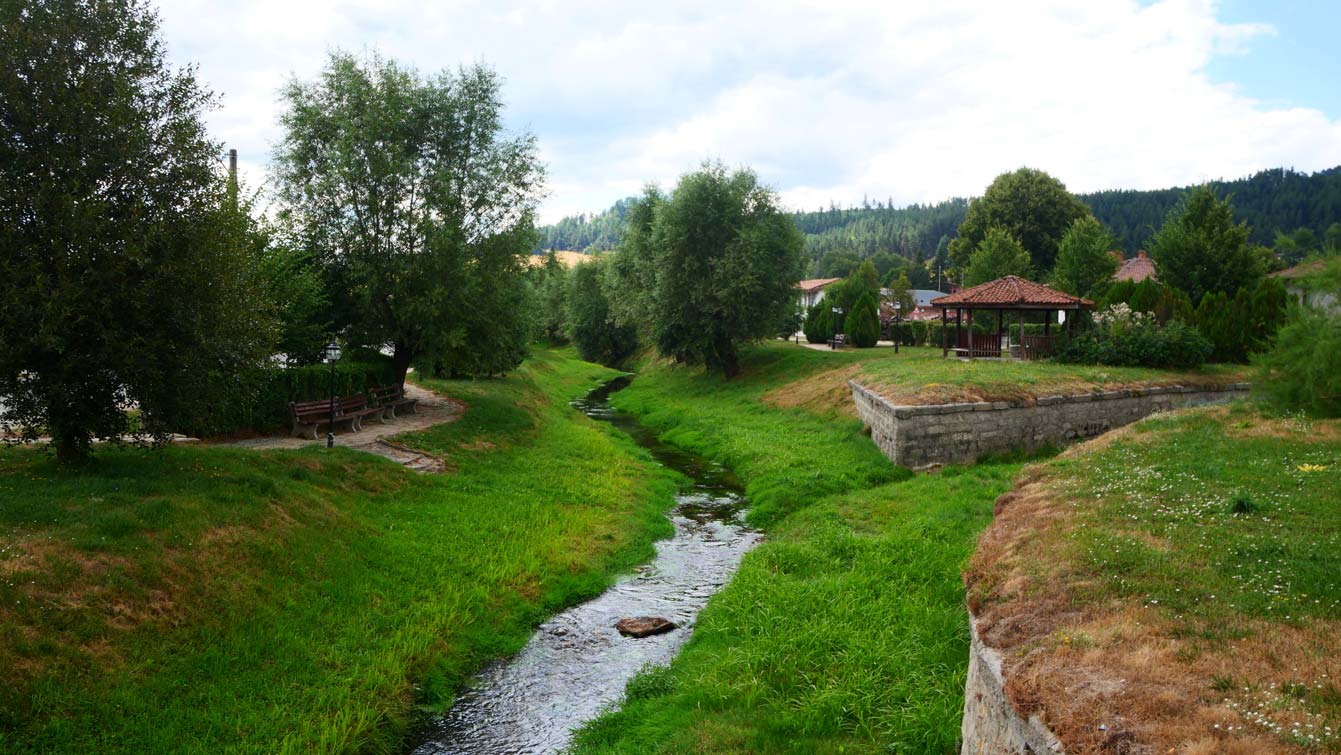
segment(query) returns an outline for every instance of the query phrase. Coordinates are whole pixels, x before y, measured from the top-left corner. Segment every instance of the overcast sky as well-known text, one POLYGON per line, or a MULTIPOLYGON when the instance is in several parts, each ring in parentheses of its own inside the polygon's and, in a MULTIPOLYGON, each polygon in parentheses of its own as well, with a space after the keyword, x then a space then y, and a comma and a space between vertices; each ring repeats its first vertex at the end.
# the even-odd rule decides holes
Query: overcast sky
POLYGON ((160 6, 164 34, 176 62, 198 64, 200 78, 224 98, 209 120, 214 136, 240 151, 244 173, 253 186, 264 181, 269 154, 278 137, 278 90, 288 77, 314 78, 330 49, 373 50, 428 72, 483 61, 502 74, 510 128, 536 133, 550 176, 541 221, 603 209, 651 181, 666 186, 706 158, 752 167, 796 209, 892 198, 897 205, 979 194, 996 174, 1024 165, 1047 170, 1078 192, 1109 188, 1155 188, 1244 175, 1282 165, 1310 171, 1341 164, 1338 64, 1331 38, 1341 21, 1340 3, 1179 0, 1020 0, 682 2, 400 2, 396 0, 164 0, 160 6))

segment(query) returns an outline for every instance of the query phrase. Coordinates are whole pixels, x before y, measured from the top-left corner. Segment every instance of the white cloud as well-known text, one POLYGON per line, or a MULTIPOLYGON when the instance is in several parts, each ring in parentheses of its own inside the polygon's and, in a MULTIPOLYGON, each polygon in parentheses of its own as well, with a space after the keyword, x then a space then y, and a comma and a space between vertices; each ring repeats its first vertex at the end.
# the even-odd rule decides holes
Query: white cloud
POLYGON ((1207 77, 1207 66, 1216 55, 1240 54, 1270 26, 1223 24, 1210 0, 1170 0, 1144 5, 1132 0, 1039 0, 1017 3, 965 0, 830 2, 691 2, 639 7, 609 1, 457 2, 428 6, 407 1, 267 2, 241 0, 226 6, 195 0, 168 0, 160 10, 173 57, 199 63, 201 79, 224 94, 224 106, 210 120, 216 136, 241 150, 247 176, 257 180, 278 133, 278 89, 289 75, 315 76, 329 48, 370 49, 430 71, 480 60, 502 73, 512 121, 538 134, 551 177, 543 218, 600 209, 651 181, 667 185, 706 157, 752 166, 797 208, 889 197, 902 204, 978 194, 996 174, 1025 164, 1051 171, 1076 191, 1170 186, 1282 165, 1312 170, 1341 163, 1341 124, 1316 110, 1271 108, 1207 77))

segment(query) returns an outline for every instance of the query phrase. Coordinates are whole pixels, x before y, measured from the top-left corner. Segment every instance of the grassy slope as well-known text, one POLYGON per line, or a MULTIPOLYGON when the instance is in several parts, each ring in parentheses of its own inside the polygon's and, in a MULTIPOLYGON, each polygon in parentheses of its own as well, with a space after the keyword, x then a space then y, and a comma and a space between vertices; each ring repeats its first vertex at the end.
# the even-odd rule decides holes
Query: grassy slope
MULTIPOLYGON (((942 358, 940 349, 906 347, 896 356, 889 347, 867 350, 846 350, 835 353, 824 352, 829 369, 816 372, 811 378, 782 386, 766 396, 769 403, 784 407, 803 408, 823 413, 840 404, 843 412, 852 414, 846 380, 855 379, 900 404, 920 404, 1004 400, 1122 388, 1136 385, 1193 384, 1217 384, 1247 379, 1247 367, 1227 365, 1207 365, 1196 370, 1176 371, 1141 368, 1056 364, 1045 362, 1019 362, 984 360, 965 361, 942 358)), ((796 348, 773 343, 764 348, 789 361, 803 361, 796 348)))
POLYGON ((1021 657, 1018 675, 1045 700, 1050 716, 1080 741, 1097 728, 1094 718, 1122 716, 1133 722, 1138 740, 1159 752, 1201 741, 1199 752, 1341 751, 1341 471, 1341 422, 1265 416, 1246 404, 1147 419, 1103 443, 1082 447, 1040 468, 994 527, 974 563, 973 597, 986 621, 1026 627, 1028 632, 996 630, 1000 644, 1042 651, 1021 657), (1120 693, 1079 705, 1046 693, 1070 674, 1127 680, 1120 693), (1178 705, 1159 705, 1171 695, 1178 705))
POLYGON ((564 403, 612 372, 563 355, 544 352, 507 380, 429 384, 471 404, 462 421, 418 434, 409 443, 442 453, 456 470, 440 477, 420 477, 384 460, 349 451, 252 452, 238 449, 182 447, 158 453, 107 450, 91 470, 69 473, 30 448, 0 451, 0 664, 7 682, 0 691, 0 752, 248 752, 297 753, 395 750, 414 703, 441 706, 480 660, 520 648, 538 617, 603 589, 607 574, 650 555, 650 540, 670 529, 662 515, 675 483, 631 443, 568 409, 564 403))
POLYGON ((745 357, 743 377, 730 381, 664 365, 648 365, 614 402, 662 430, 668 441, 726 462, 744 479, 753 505, 752 520, 767 527, 768 541, 748 556, 734 581, 710 602, 684 652, 668 669, 650 672, 633 681, 623 708, 598 720, 582 731, 577 750, 584 753, 716 752, 723 753, 956 752, 967 654, 967 631, 960 572, 979 531, 990 519, 993 499, 1008 488, 1018 463, 992 463, 915 477, 890 465, 844 410, 842 396, 827 403, 811 401, 807 410, 779 407, 774 399, 802 382, 858 362, 885 359, 884 353, 833 354, 774 344, 755 349, 745 357))

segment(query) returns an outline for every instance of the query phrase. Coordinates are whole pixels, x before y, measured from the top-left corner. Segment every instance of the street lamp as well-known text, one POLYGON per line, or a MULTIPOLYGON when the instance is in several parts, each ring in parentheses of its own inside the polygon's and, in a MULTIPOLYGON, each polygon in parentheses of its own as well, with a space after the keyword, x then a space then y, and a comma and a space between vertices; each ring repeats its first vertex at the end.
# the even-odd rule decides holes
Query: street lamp
POLYGON ((901 319, 901 301, 895 300, 893 304, 895 319, 894 317, 895 324, 893 336, 894 346, 897 355, 899 352, 899 326, 901 319))
POLYGON ((334 428, 336 413, 335 390, 335 366, 341 355, 341 351, 337 343, 333 340, 324 347, 324 353, 325 359, 330 365, 329 394, 329 416, 327 440, 327 448, 333 448, 334 442, 334 428))
POLYGON ((842 326, 842 317, 845 311, 840 307, 836 306, 831 308, 832 313, 835 315, 835 321, 834 336, 830 339, 831 350, 836 350, 837 335, 841 332, 842 326))

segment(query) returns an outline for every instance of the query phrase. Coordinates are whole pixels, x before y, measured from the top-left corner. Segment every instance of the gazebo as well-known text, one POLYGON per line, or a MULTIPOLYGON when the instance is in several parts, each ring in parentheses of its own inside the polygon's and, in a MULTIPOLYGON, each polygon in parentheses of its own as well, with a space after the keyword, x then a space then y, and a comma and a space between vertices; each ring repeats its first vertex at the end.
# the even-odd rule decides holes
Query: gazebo
MULTIPOLYGON (((1018 349, 1011 347, 1011 357, 1026 359, 1040 358, 1052 353, 1056 337, 1050 332, 1054 313, 1060 311, 1073 313, 1094 307, 1094 302, 1012 275, 933 299, 930 304, 941 309, 943 357, 954 351, 955 355, 971 358, 1001 358, 1007 334, 1006 312, 1016 312, 1019 327, 1018 349), (984 310, 997 312, 996 334, 974 334, 972 328, 973 312, 984 310), (1024 315, 1031 312, 1045 312, 1044 335, 1024 335, 1024 315), (955 347, 948 345, 948 311, 955 310, 955 347), (962 332, 965 311, 970 322, 967 332, 962 332)), ((1067 316, 1065 322, 1067 333, 1071 330, 1074 316, 1067 316)))

